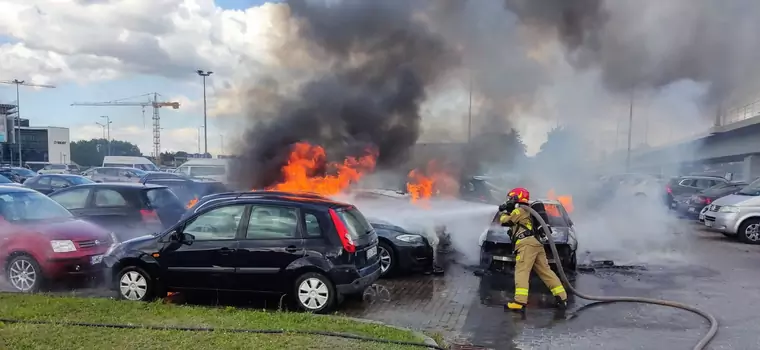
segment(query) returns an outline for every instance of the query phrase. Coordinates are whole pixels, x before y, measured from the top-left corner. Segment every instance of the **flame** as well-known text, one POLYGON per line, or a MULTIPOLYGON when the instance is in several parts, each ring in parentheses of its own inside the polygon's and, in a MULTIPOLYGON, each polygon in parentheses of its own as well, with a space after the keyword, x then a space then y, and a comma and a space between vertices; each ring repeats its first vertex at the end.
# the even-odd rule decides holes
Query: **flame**
POLYGON ((572 213, 574 209, 573 204, 573 200, 572 196, 568 195, 564 195, 558 196, 555 193, 554 189, 550 189, 547 195, 548 199, 552 200, 556 200, 560 202, 568 213, 572 213))
POLYGON ((435 160, 431 160, 427 165, 424 171, 419 169, 414 169, 409 172, 406 187, 413 203, 423 200, 430 199, 433 195, 447 197, 456 197, 459 189, 459 184, 449 172, 441 168, 435 160))
POLYGON ((348 157, 342 162, 328 162, 325 151, 322 147, 304 142, 300 142, 293 145, 287 164, 281 170, 283 181, 267 188, 267 190, 291 192, 309 192, 326 196, 333 195, 343 192, 352 184, 361 179, 363 175, 374 170, 376 164, 377 152, 370 149, 366 150, 366 155, 359 157, 348 157))
POLYGON ((196 197, 187 202, 186 209, 190 209, 191 208, 197 203, 199 199, 196 197))

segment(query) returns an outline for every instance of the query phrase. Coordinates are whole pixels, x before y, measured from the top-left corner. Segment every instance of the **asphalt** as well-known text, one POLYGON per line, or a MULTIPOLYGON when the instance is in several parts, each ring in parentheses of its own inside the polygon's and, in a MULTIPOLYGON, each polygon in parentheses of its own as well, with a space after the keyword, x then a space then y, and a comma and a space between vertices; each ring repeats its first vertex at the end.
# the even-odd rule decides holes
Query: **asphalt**
MULTIPOLYGON (((445 276, 405 276, 381 281, 368 292, 364 301, 346 301, 339 313, 440 334, 456 348, 527 349, 690 349, 709 327, 700 317, 680 310, 641 304, 592 304, 586 301, 571 299, 571 307, 566 314, 558 314, 551 306, 552 298, 540 281, 532 280, 530 305, 525 319, 503 312, 502 305, 510 297, 514 286, 509 275, 495 275, 475 276, 473 268, 458 264, 456 257, 449 260, 445 276)), ((757 277, 757 267, 760 260, 760 246, 745 245, 720 234, 703 231, 696 225, 684 223, 675 240, 673 260, 655 259, 632 266, 584 268, 572 276, 575 287, 590 294, 645 296, 690 303, 715 314, 722 326, 709 349, 760 349, 760 334, 757 330, 757 315, 760 310, 760 281, 757 277)), ((55 292, 77 296, 94 297, 113 296, 100 288, 69 289, 64 287, 55 292)), ((614 254, 596 252, 582 258, 588 265, 597 258, 611 258, 614 254)), ((278 300, 267 300, 267 307, 276 307, 278 300)), ((0 290, 8 290, 8 285, 0 280, 0 290)))

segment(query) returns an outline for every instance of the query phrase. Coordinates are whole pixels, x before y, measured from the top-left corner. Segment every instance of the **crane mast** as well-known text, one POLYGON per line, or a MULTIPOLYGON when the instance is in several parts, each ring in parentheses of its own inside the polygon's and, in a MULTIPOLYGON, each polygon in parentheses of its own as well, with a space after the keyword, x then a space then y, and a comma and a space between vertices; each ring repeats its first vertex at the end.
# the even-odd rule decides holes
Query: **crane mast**
POLYGON ((143 95, 141 96, 150 96, 152 100, 145 102, 128 102, 116 100, 117 101, 99 102, 93 102, 73 103, 72 106, 96 106, 100 107, 113 106, 128 106, 151 107, 153 108, 153 144, 154 148, 153 151, 154 157, 159 158, 161 153, 160 118, 159 109, 162 107, 170 107, 173 109, 179 109, 180 105, 179 102, 165 102, 158 99, 159 94, 154 92, 154 93, 143 95))

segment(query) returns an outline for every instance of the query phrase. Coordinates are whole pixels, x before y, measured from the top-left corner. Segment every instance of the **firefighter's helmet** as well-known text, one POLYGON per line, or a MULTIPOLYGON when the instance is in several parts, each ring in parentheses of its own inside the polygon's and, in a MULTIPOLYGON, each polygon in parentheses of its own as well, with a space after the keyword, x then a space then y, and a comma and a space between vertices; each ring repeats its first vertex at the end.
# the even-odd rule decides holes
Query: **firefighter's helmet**
POLYGON ((508 192, 508 199, 511 198, 516 202, 519 203, 528 203, 530 199, 530 195, 528 190, 524 188, 514 188, 508 192))

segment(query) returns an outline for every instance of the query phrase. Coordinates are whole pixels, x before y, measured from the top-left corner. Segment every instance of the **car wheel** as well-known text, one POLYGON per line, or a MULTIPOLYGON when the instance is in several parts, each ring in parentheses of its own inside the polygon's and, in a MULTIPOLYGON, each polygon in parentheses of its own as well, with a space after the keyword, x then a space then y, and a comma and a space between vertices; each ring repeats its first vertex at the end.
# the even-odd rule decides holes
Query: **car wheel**
POLYGON ((378 257, 380 261, 381 276, 390 276, 395 272, 396 268, 396 258, 394 249, 388 244, 384 242, 380 242, 378 245, 378 257))
POLYGON ((577 266, 576 253, 571 253, 566 260, 562 260, 564 261, 563 268, 566 270, 572 271, 576 271, 577 266))
POLYGON ((317 273, 310 272, 302 275, 295 280, 294 290, 295 300, 299 308, 307 312, 320 313, 325 313, 330 311, 336 302, 337 298, 337 293, 333 285, 324 275, 317 273))
POLYGON ((119 299, 134 301, 149 301, 153 299, 155 294, 154 288, 155 284, 151 276, 142 268, 135 266, 129 266, 122 269, 119 273, 116 280, 119 299))
POLYGON ((740 226, 738 234, 739 240, 744 243, 751 244, 760 244, 760 219, 755 218, 751 218, 744 221, 740 226))
POLYGON ((44 281, 41 268, 35 259, 28 255, 22 254, 23 255, 18 255, 9 260, 6 270, 6 277, 13 288, 20 292, 27 293, 34 293, 40 290, 44 281))

